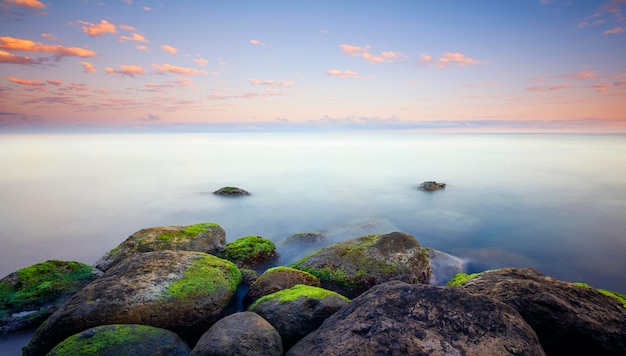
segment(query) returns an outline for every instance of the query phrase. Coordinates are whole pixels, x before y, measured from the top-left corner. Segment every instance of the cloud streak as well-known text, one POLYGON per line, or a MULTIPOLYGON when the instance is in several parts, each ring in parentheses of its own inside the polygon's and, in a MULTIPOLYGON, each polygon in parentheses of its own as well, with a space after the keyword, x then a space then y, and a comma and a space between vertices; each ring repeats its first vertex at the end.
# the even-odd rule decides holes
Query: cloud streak
POLYGON ((209 74, 205 71, 203 71, 195 69, 176 66, 169 64, 164 64, 160 65, 156 64, 151 65, 157 69, 166 72, 168 72, 181 75, 192 75, 209 74))
POLYGON ((344 71, 332 69, 333 70, 328 70, 324 73, 328 76, 333 76, 343 78, 347 78, 360 79, 361 77, 357 72, 349 70, 344 70, 344 71))
POLYGON ((97 24, 90 23, 85 21, 76 21, 80 24, 85 26, 82 27, 83 32, 92 37, 96 36, 100 36, 109 33, 114 34, 118 33, 115 25, 110 23, 106 20, 103 19, 97 24))
POLYGON ((127 76, 133 77, 137 75, 141 75, 145 74, 145 70, 140 66, 130 65, 121 65, 119 70, 110 67, 104 68, 107 73, 124 75, 127 76))
POLYGON ((96 56, 96 52, 87 49, 76 47, 66 47, 58 45, 46 45, 40 42, 6 36, 0 38, 0 49, 21 52, 29 52, 50 53, 55 55, 60 58, 63 57, 79 57, 84 58, 96 56))
POLYGON ((178 51, 178 49, 168 45, 163 45, 159 47, 162 49, 162 50, 171 54, 176 54, 178 51))
POLYGON ((283 87, 292 87, 296 85, 294 82, 290 81, 280 81, 268 80, 250 79, 249 82, 254 85, 265 85, 283 87))
POLYGON ((394 60, 399 59, 403 56, 400 52, 392 51, 384 51, 377 55, 370 53, 370 45, 362 46, 356 46, 348 44, 341 44, 340 48, 343 52, 352 56, 358 57, 363 59, 372 63, 392 63, 394 60))

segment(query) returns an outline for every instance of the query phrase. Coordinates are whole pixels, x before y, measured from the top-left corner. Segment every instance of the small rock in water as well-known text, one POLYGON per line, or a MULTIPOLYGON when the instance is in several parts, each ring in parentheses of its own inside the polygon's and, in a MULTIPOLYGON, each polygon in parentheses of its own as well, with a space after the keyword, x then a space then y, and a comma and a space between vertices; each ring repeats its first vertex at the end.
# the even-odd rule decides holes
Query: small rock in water
POLYGON ((440 183, 433 181, 426 181, 421 184, 420 183, 419 189, 425 191, 432 191, 436 190, 445 189, 446 185, 445 183, 440 183))
POLYGON ((236 187, 226 186, 228 187, 223 187, 213 192, 213 194, 219 195, 222 196, 240 196, 249 195, 251 194, 247 191, 243 189, 236 187))

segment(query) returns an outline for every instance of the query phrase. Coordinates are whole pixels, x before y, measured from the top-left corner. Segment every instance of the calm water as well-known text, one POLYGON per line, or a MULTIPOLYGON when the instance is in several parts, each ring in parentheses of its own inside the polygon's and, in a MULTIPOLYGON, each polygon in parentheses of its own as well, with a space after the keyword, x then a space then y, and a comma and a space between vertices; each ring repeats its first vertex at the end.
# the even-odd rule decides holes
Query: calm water
MULTIPOLYGON (((226 231, 228 241, 253 233, 277 241, 296 232, 327 231, 331 242, 374 232, 403 231, 415 235, 421 244, 467 259, 469 272, 504 266, 530 266, 559 279, 587 282, 591 285, 626 293, 626 135, 434 134, 393 133, 365 134, 106 134, 0 135, 0 276, 46 259, 67 259, 91 263, 140 228, 162 225, 183 225, 207 221, 219 223, 226 231), (248 189, 254 195, 235 199, 213 196, 211 192, 229 184, 248 189), (419 183, 428 179, 449 183, 445 191, 427 193, 416 190, 419 183)), ((304 252, 284 251, 285 263, 304 252)))

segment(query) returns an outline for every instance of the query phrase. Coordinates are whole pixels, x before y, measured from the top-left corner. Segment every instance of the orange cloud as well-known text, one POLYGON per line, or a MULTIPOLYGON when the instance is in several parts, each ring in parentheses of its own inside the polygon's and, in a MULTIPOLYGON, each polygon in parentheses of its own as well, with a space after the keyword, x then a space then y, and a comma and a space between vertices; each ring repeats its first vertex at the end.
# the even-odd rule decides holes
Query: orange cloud
POLYGON ((145 39, 146 38, 142 35, 137 33, 133 33, 132 36, 120 36, 120 42, 131 41, 133 41, 145 43, 149 43, 149 41, 145 39))
POLYGON ((201 58, 197 58, 197 59, 192 60, 197 64, 201 66, 203 66, 209 63, 209 61, 205 59, 201 58))
POLYGON ((432 60, 433 59, 432 56, 423 54, 420 57, 419 62, 425 65, 430 63, 432 60))
POLYGON ((166 52, 173 54, 176 54, 178 50, 178 49, 168 45, 162 45, 160 48, 166 52))
POLYGON ((460 53, 446 52, 438 60, 435 64, 438 67, 444 67, 450 64, 456 63, 460 66, 479 64, 484 63, 478 60, 467 57, 465 55, 460 53))
POLYGON ((46 7, 45 4, 44 4, 37 0, 6 0, 6 3, 12 4, 21 7, 35 9, 42 9, 46 7))
POLYGON ((361 77, 358 73, 350 70, 341 71, 339 70, 328 70, 324 73, 329 76, 336 76, 342 78, 349 78, 360 79, 361 77))
POLYGON ((84 21, 76 21, 79 23, 86 26, 81 27, 83 31, 90 36, 98 36, 103 35, 107 33, 111 33, 114 34, 118 32, 115 25, 110 23, 106 20, 102 19, 99 24, 95 24, 84 21))
POLYGON ((121 24, 120 26, 119 24, 120 29, 131 31, 136 31, 138 30, 134 27, 129 25, 125 25, 121 24))
POLYGON ((369 47, 370 46, 362 47, 345 44, 341 44, 340 47, 342 51, 348 54, 355 56, 360 56, 364 53, 368 51, 369 47))
POLYGON ((371 62, 376 63, 381 63, 390 62, 390 60, 400 58, 402 53, 391 51, 382 52, 380 55, 374 55, 369 52, 370 46, 368 45, 364 47, 357 46, 346 44, 341 44, 340 47, 343 52, 353 56, 359 57, 371 62))
POLYGON ((265 46, 265 43, 255 39, 253 39, 249 41, 250 43, 254 45, 265 46))
POLYGON ((288 87, 292 87, 296 85, 294 82, 288 81, 279 82, 271 80, 250 79, 249 82, 254 85, 267 85, 271 86, 288 87))
POLYGON ((145 70, 141 67, 140 66, 128 65, 120 65, 120 70, 117 70, 113 68, 109 67, 105 68, 106 73, 125 75, 133 77, 136 75, 141 75, 145 74, 145 70))
POLYGON ((609 30, 604 31, 603 34, 618 34, 623 32, 624 30, 624 28, 617 26, 609 30))
POLYGON ((153 63, 153 67, 162 71, 174 73, 176 74, 187 75, 207 74, 207 72, 194 69, 190 68, 181 67, 168 64, 158 65, 153 63))
POLYGON ((91 63, 87 62, 80 62, 80 63, 83 67, 83 71, 86 73, 95 72, 96 70, 94 66, 91 63))
POLYGON ((39 81, 35 81, 31 80, 21 79, 13 77, 8 77, 7 80, 21 85, 34 86, 45 86, 45 84, 39 81))
POLYGON ((45 45, 39 42, 38 42, 10 37, 0 37, 0 49, 27 52, 31 52, 52 53, 60 57, 72 56, 83 57, 91 57, 97 55, 93 51, 82 48, 74 47, 65 47, 58 45, 53 46, 51 45, 45 45))
POLYGON ((0 63, 15 64, 23 64, 25 65, 36 64, 37 62, 31 58, 27 56, 23 56, 15 55, 5 51, 0 51, 0 63))
POLYGON ((58 40, 56 36, 52 34, 46 33, 42 33, 41 36, 47 39, 54 41, 58 40))

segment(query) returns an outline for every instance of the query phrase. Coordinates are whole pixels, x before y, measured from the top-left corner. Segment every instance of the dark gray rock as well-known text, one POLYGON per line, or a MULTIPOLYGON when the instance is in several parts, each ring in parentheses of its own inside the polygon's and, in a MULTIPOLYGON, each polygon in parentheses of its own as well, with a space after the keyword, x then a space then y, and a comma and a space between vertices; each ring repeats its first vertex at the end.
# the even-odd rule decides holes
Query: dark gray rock
POLYGON ((202 336, 190 354, 193 356, 209 356, 254 355, 275 356, 279 356, 283 355, 283 350, 281 337, 273 326, 267 321, 257 314, 252 312, 239 312, 228 316, 218 321, 202 336))
POLYGON ((421 183, 419 187, 420 190, 427 191, 433 191, 438 190, 445 189, 446 185, 445 183, 440 183, 433 181, 426 181, 422 183, 421 183))
POLYGON ((228 187, 223 187, 213 192, 213 194, 221 196, 228 196, 232 197, 237 196, 246 196, 251 194, 247 191, 243 189, 236 187, 226 186, 228 187))
POLYGON ((458 288, 438 287, 427 285, 413 285, 398 281, 391 281, 372 288, 330 317, 316 330, 301 340, 287 352, 287 355, 465 355, 545 355, 536 335, 513 308, 490 297, 468 293, 458 288))
POLYGON ((529 268, 505 268, 478 273, 460 284, 463 289, 473 293, 486 295, 498 299, 516 309, 537 334, 547 354, 571 355, 575 354, 590 355, 624 355, 626 350, 626 309, 617 299, 604 295, 595 289, 553 279, 529 268))

